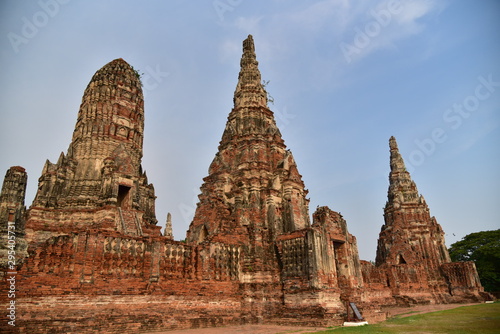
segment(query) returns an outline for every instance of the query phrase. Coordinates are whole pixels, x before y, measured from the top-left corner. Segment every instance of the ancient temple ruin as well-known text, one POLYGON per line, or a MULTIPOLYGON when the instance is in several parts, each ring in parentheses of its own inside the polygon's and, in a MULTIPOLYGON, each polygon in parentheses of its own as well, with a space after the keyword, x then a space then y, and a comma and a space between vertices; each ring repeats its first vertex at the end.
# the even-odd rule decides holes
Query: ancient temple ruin
POLYGON ((144 123, 144 102, 139 76, 134 69, 122 59, 116 59, 97 71, 84 92, 72 140, 66 154, 62 153, 55 165, 47 160, 38 183, 38 190, 30 210, 30 223, 27 228, 28 238, 38 239, 48 231, 57 234, 92 228, 103 230, 119 231, 125 235, 159 235, 160 227, 155 226, 157 222, 154 210, 154 190, 141 166, 144 123), (43 228, 38 224, 45 224, 43 228))
MULTIPOLYGON (((250 35, 243 43, 243 54, 234 100, 218 150, 201 185, 198 205, 185 242, 173 241, 171 217, 162 235, 156 219, 154 190, 141 166, 144 122, 144 104, 139 74, 122 59, 114 60, 96 72, 84 93, 71 143, 56 163, 47 162, 38 181, 38 191, 32 204, 27 210, 23 201, 28 176, 22 167, 12 167, 7 172, 0 196, 0 229, 5 232, 11 225, 16 227, 16 266, 8 267, 9 244, 2 233, 0 253, 3 281, 13 274, 19 287, 15 299, 17 307, 16 329, 22 333, 133 333, 146 330, 201 327, 248 323, 267 323, 328 326, 341 324, 347 315, 346 303, 354 301, 369 322, 386 319, 381 306, 478 301, 488 298, 481 285, 473 262, 451 263, 444 241, 444 234, 406 169, 394 138, 390 138, 390 167, 388 201, 384 211, 385 222, 380 233, 375 265, 359 259, 356 241, 341 214, 325 206, 319 207, 310 217, 308 193, 291 152, 286 146, 268 104, 268 96, 261 81, 253 39, 250 35)), ((7 295, 5 283, 0 294, 3 302, 7 295)))

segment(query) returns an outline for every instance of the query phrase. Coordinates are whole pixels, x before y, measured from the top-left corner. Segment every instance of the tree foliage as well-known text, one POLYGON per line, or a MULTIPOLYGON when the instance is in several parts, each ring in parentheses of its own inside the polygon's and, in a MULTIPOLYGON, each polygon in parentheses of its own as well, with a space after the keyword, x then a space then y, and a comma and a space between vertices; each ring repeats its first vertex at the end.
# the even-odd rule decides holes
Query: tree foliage
POLYGON ((500 229, 497 230, 477 232, 466 235, 463 239, 452 244, 449 249, 449 253, 452 261, 474 261, 482 284, 486 291, 495 292, 500 290, 500 229))

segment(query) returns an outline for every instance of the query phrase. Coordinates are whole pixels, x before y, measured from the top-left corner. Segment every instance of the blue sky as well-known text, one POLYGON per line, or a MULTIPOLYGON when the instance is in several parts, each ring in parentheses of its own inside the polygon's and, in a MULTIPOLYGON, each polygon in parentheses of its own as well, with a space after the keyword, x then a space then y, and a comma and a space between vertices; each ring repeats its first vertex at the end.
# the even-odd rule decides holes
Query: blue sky
POLYGON ((70 142, 83 92, 94 72, 115 58, 123 58, 142 73, 145 93, 145 133, 143 166, 156 190, 158 219, 163 226, 167 212, 172 212, 175 239, 183 239, 193 214, 201 183, 216 152, 232 103, 238 75, 242 41, 250 34, 254 36, 259 67, 274 102, 271 106, 288 148, 292 151, 309 193, 311 215, 319 204, 343 213, 350 232, 357 237, 361 259, 373 260, 387 196, 389 165, 388 137, 394 135, 413 178, 445 232, 448 246, 471 232, 500 228, 500 1, 293 1, 275 0, 145 1, 9 0, 0 2, 0 125, 0 172, 14 165, 26 167, 29 177, 26 205, 31 205, 45 160, 57 161, 59 154, 66 151, 70 142))

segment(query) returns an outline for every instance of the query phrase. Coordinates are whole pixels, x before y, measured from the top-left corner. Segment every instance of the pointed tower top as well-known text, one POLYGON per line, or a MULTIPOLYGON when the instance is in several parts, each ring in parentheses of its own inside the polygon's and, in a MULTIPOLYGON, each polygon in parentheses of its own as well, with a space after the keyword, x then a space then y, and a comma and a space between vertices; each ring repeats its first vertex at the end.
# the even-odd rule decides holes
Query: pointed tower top
POLYGON ((401 203, 410 203, 419 202, 420 198, 417 187, 406 168, 404 161, 399 151, 395 137, 392 135, 389 141, 390 151, 390 166, 391 170, 389 174, 389 180, 388 201, 387 205, 393 205, 394 202, 401 203))
POLYGON ((134 93, 142 95, 142 86, 139 73, 128 63, 122 58, 118 58, 113 60, 105 65, 95 73, 89 85, 89 86, 93 86, 105 83, 110 85, 118 83, 118 82, 125 83, 126 89, 129 90, 134 91, 134 93))
POLYGON ((389 141, 390 151, 390 164, 391 170, 389 174, 388 200, 384 209, 384 217, 385 223, 382 228, 379 236, 376 259, 376 266, 384 264, 390 265, 409 264, 421 265, 426 268, 428 273, 438 273, 440 264, 451 261, 445 245, 443 230, 434 217, 431 217, 428 206, 422 195, 419 195, 417 187, 406 168, 395 138, 391 137, 389 141))
POLYGON ((262 84, 261 75, 258 66, 258 62, 256 59, 255 48, 252 35, 249 35, 247 39, 243 41, 243 54, 240 63, 241 68, 239 74, 238 83, 234 95, 234 107, 247 107, 251 106, 258 107, 267 107, 267 93, 262 84))
POLYGON ((250 52, 254 54, 255 57, 255 49, 253 37, 251 34, 249 34, 246 40, 243 41, 243 51, 246 52, 250 52))
POLYGON ((397 149, 397 147, 398 149, 397 144, 396 140, 394 136, 391 136, 389 140, 389 144, 391 149, 394 149, 392 148, 397 149))
POLYGON ((168 212, 166 220, 166 223, 164 231, 164 236, 168 239, 173 240, 172 222, 170 212, 168 212))
POLYGON ((394 136, 391 136, 389 141, 390 153, 390 162, 391 172, 402 172, 406 171, 406 168, 404 162, 400 153, 398 147, 396 140, 394 136))

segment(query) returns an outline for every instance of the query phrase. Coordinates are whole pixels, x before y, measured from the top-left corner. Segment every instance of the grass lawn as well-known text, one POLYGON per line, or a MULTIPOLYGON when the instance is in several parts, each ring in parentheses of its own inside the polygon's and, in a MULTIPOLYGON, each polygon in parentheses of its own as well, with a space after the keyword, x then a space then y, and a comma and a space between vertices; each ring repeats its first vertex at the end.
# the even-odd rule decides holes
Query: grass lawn
POLYGON ((472 333, 500 333, 500 303, 494 303, 492 304, 481 304, 477 305, 460 307, 453 309, 412 316, 401 318, 396 317, 381 323, 357 327, 342 327, 333 329, 326 331, 316 332, 322 334, 331 333, 335 334, 340 333, 439 333, 467 334, 472 333))

